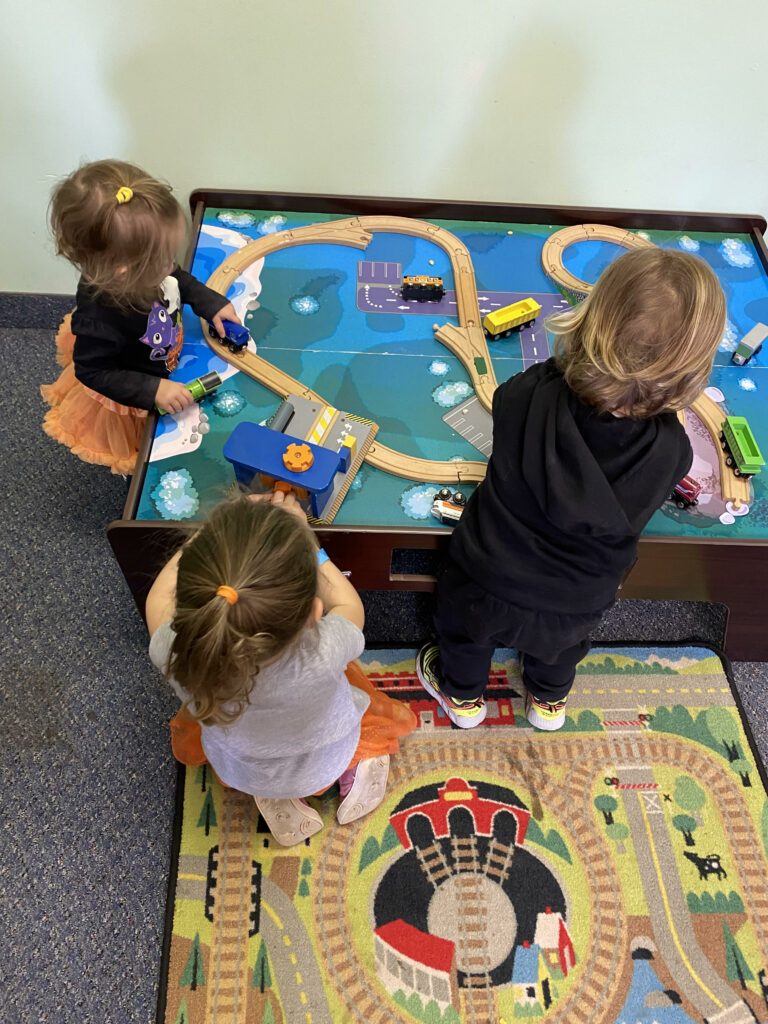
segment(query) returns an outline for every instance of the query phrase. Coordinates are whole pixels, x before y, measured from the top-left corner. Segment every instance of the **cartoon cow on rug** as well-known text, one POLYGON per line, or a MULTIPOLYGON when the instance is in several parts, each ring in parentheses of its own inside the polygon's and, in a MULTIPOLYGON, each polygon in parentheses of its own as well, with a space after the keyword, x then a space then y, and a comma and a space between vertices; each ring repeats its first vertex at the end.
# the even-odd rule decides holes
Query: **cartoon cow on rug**
POLYGON ((699 872, 699 880, 706 880, 710 875, 715 874, 718 880, 727 878, 727 874, 720 861, 720 855, 716 854, 711 854, 704 857, 688 851, 684 851, 684 856, 696 865, 699 872))

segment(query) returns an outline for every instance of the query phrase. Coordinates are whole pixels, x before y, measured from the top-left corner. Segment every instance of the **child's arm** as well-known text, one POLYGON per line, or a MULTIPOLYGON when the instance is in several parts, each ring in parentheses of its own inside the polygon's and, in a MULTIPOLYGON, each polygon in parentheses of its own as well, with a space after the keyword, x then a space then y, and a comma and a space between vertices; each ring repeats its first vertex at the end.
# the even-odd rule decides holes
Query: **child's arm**
MULTIPOLYGON (((362 631, 365 618, 362 602, 356 590, 347 579, 326 555, 318 570, 318 594, 323 604, 324 612, 337 614, 349 620, 362 631)), ((252 501, 267 501, 283 507, 287 511, 306 522, 306 515, 292 492, 287 494, 279 490, 268 494, 250 495, 252 501)))
POLYGON ((318 575, 318 593, 323 603, 325 614, 333 613, 348 619, 362 631, 364 626, 365 618, 362 602, 356 590, 339 569, 328 559, 319 566, 318 575))
POLYGON ((182 302, 189 304, 195 314, 211 322, 218 332, 220 337, 224 337, 224 328, 221 322, 224 319, 240 324, 241 322, 233 306, 226 297, 203 284, 187 271, 177 268, 173 273, 179 284, 180 295, 182 302))
POLYGON ((145 616, 150 637, 154 634, 159 627, 172 619, 175 611, 175 601, 178 567, 181 551, 180 549, 166 564, 156 578, 146 599, 145 616))

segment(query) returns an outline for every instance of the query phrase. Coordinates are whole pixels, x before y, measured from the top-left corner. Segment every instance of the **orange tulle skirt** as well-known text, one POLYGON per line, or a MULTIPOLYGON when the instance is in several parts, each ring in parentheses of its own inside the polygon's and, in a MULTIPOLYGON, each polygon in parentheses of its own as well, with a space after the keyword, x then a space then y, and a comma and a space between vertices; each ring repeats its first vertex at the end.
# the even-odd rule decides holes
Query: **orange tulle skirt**
MULTIPOLYGON (((373 687, 358 662, 351 662, 346 669, 347 682, 370 695, 370 703, 361 720, 361 734, 357 747, 348 767, 352 768, 360 761, 372 757, 395 753, 399 746, 399 739, 413 731, 417 725, 417 719, 406 703, 394 700, 373 687)), ((176 759, 187 766, 199 766, 207 763, 201 740, 201 725, 183 706, 170 722, 172 750, 176 759)))
POLYGON ((66 446, 77 456, 86 462, 108 466, 113 473, 129 475, 133 472, 147 414, 146 410, 121 405, 95 392, 81 383, 75 376, 73 360, 75 337, 71 332, 70 315, 64 318, 56 337, 56 359, 63 370, 55 384, 40 386, 41 395, 50 408, 43 419, 43 429, 50 436, 66 446))

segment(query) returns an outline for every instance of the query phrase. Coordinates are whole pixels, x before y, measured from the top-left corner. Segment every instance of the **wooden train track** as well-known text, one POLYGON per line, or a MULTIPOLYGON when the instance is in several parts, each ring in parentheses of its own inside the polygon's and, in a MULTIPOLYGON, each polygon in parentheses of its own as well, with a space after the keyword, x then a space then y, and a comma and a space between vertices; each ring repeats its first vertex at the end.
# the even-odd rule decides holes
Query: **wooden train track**
MULTIPOLYGON (((600 224, 581 224, 566 227, 556 232, 547 239, 543 245, 541 259, 544 271, 556 285, 578 301, 586 297, 595 286, 578 278, 565 268, 563 261, 563 253, 571 244, 591 240, 610 242, 628 249, 654 247, 653 242, 626 229, 600 224)), ((720 445, 721 424, 724 416, 717 403, 703 393, 691 406, 691 410, 702 422, 714 440, 719 460, 722 499, 737 509, 751 499, 749 482, 736 476, 726 462, 726 455, 720 445)), ((685 427, 685 417, 683 411, 677 415, 681 423, 685 427)))
MULTIPOLYGON (((450 258, 453 271, 459 324, 434 325, 435 337, 463 363, 482 406, 489 412, 497 383, 483 330, 471 257, 459 238, 437 225, 415 219, 386 215, 349 218, 283 231, 254 240, 225 259, 208 280, 208 286, 225 294, 232 282, 254 262, 275 251, 302 244, 337 244, 366 249, 372 239, 372 232, 390 232, 425 238, 442 248, 450 258)), ((542 248, 542 264, 548 276, 572 296, 583 299, 593 286, 575 277, 563 267, 563 251, 574 242, 599 239, 629 248, 654 246, 652 242, 628 230, 600 224, 583 224, 566 227, 550 236, 542 248)), ((436 483, 478 483, 485 477, 487 463, 471 460, 444 462, 411 456, 374 441, 365 456, 366 463, 401 478, 436 483)), ((206 322, 201 320, 204 338, 216 354, 283 398, 295 393, 328 405, 325 398, 261 357, 245 350, 236 354, 209 335, 206 322)), ((722 413, 716 403, 703 394, 691 407, 715 440, 719 460, 722 497, 737 509, 751 498, 749 482, 736 476, 727 465, 719 441, 722 413)))
MULTIPOLYGON (((280 232, 257 239, 228 256, 208 279, 208 286, 224 294, 235 279, 257 260, 271 253, 299 244, 339 244, 365 249, 373 238, 371 231, 386 231, 427 238, 445 250, 453 266, 460 327, 445 325, 434 333, 462 361, 483 406, 490 411, 493 392, 497 385, 482 326, 470 253, 459 239, 444 229, 427 222, 392 216, 367 216, 341 220, 280 232)), ((448 461, 429 460, 399 452, 375 441, 366 453, 365 461, 377 468, 402 478, 433 483, 479 483, 486 474, 486 462, 472 460, 448 461)), ((293 393, 329 405, 325 398, 261 357, 245 350, 234 354, 218 340, 210 337, 207 323, 201 318, 203 337, 218 356, 282 397, 293 393)))
POLYGON ((691 411, 701 420, 713 439, 718 456, 720 468, 721 494, 724 501, 730 502, 735 509, 750 502, 750 485, 748 480, 741 477, 737 477, 726 463, 726 453, 720 445, 721 424, 725 418, 724 412, 714 400, 703 393, 691 404, 691 411))
POLYGON ((654 247, 654 243, 626 229, 600 224, 581 224, 566 227, 552 234, 543 244, 541 257, 542 267, 549 278, 570 296, 578 301, 586 297, 595 285, 578 278, 565 268, 563 260, 563 252, 571 245, 578 242, 592 240, 610 242, 628 249, 647 247, 654 247))

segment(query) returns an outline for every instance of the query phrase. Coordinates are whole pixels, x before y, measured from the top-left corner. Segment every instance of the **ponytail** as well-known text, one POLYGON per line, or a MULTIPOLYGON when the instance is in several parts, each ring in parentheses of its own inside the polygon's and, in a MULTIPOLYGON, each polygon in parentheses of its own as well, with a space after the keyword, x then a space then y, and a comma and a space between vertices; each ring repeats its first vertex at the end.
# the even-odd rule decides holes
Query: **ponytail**
POLYGON ((205 724, 230 724, 241 715, 261 667, 277 659, 300 634, 309 619, 317 589, 316 543, 307 524, 282 508, 241 498, 221 504, 184 550, 179 562, 173 644, 167 673, 190 693, 194 716, 205 724))

